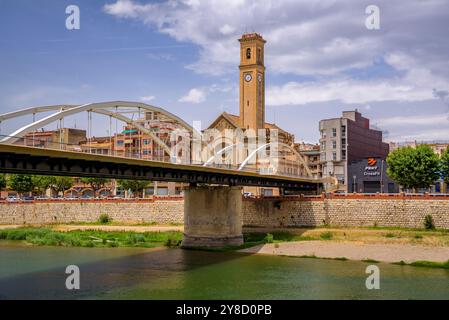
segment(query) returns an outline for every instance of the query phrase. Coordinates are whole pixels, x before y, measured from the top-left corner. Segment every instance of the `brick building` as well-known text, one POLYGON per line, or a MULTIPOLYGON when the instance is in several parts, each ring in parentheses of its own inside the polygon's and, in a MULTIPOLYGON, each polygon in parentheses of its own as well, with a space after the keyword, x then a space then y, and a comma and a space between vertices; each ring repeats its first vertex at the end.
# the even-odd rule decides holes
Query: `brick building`
MULTIPOLYGON (((332 176, 338 179, 339 185, 338 191, 351 192, 349 180, 354 174, 348 170, 350 164, 370 158, 385 160, 389 152, 389 145, 383 142, 381 131, 370 128, 370 124, 369 119, 365 118, 356 110, 354 111, 343 111, 342 117, 330 119, 321 120, 319 124, 320 136, 320 160, 322 167, 323 177, 332 176)), ((386 170, 386 166, 381 169, 386 170)), ((371 192, 375 188, 370 188, 371 192)))

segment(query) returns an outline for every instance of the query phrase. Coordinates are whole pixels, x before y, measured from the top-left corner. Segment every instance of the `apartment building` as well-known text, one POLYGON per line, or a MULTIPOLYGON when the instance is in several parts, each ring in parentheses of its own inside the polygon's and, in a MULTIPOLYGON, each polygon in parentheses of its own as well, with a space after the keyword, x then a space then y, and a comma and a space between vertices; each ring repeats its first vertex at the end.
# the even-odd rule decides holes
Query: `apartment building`
MULTIPOLYGON (((322 166, 322 171, 323 177, 332 176, 338 179, 339 185, 338 191, 350 192, 359 191, 365 192, 364 187, 351 190, 352 180, 354 177, 366 177, 363 172, 350 172, 349 167, 352 164, 370 158, 374 158, 381 161, 386 159, 389 152, 389 145, 382 141, 382 132, 371 128, 369 119, 365 118, 356 110, 354 111, 344 111, 341 117, 337 118, 321 120, 319 124, 320 135, 320 162, 322 166)), ((379 187, 368 187, 369 183, 362 180, 357 184, 364 186, 371 191, 377 190, 381 191, 381 184, 379 180, 379 187)), ((386 176, 386 166, 379 169, 383 171, 381 177, 386 176)))

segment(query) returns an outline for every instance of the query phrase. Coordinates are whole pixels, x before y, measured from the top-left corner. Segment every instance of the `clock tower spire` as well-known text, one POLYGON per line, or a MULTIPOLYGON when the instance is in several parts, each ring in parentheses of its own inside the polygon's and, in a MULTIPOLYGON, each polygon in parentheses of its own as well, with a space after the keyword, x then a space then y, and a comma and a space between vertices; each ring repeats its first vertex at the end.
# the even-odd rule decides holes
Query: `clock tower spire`
POLYGON ((265 77, 264 54, 264 46, 266 42, 259 34, 255 33, 244 34, 239 40, 240 44, 240 64, 239 68, 240 72, 240 117, 243 129, 252 129, 256 131, 264 128, 265 118, 265 77))

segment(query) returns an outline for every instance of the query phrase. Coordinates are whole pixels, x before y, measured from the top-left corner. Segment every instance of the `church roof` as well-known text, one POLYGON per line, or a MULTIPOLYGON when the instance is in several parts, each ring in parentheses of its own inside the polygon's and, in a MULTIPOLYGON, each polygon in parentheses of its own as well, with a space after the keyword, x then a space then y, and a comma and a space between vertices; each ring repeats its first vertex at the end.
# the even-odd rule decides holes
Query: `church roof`
MULTIPOLYGON (((222 118, 226 119, 230 124, 236 128, 240 128, 244 129, 241 123, 241 117, 236 115, 225 112, 222 112, 217 118, 209 127, 210 128, 214 128, 220 120, 222 118)), ((264 128, 267 129, 277 129, 279 133, 284 133, 288 134, 288 132, 284 130, 275 124, 265 122, 264 124, 264 128)))
POLYGON ((288 132, 284 130, 275 124, 265 122, 264 125, 265 129, 277 129, 279 132, 288 133, 288 132))

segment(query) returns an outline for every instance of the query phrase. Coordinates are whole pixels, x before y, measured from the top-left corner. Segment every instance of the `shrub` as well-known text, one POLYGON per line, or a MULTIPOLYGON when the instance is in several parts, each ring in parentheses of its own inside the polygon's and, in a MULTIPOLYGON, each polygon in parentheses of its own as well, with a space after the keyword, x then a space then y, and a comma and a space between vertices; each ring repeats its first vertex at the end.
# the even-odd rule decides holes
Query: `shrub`
POLYGON ((94 247, 94 243, 90 240, 89 241, 83 242, 82 245, 84 247, 94 247))
POLYGON ((108 247, 118 247, 118 243, 114 241, 110 242, 108 242, 108 247))
POLYGON ((182 241, 181 240, 169 237, 166 241, 165 244, 165 246, 170 247, 176 247, 180 245, 182 241))
POLYGON ((112 218, 107 214, 101 214, 99 217, 98 221, 102 224, 106 224, 112 222, 112 218))
POLYGON ((333 236, 332 232, 331 232, 327 231, 329 232, 324 232, 320 234, 320 238, 324 240, 330 240, 334 237, 333 236))
POLYGON ((135 244, 145 242, 145 236, 142 234, 129 234, 127 238, 127 242, 130 244, 135 244))
POLYGON ((274 236, 271 234, 269 233, 265 236, 264 241, 266 243, 273 243, 274 239, 274 236))
POLYGON ((435 226, 433 218, 431 215, 426 215, 424 221, 424 226, 426 230, 434 230, 435 228, 435 226))

